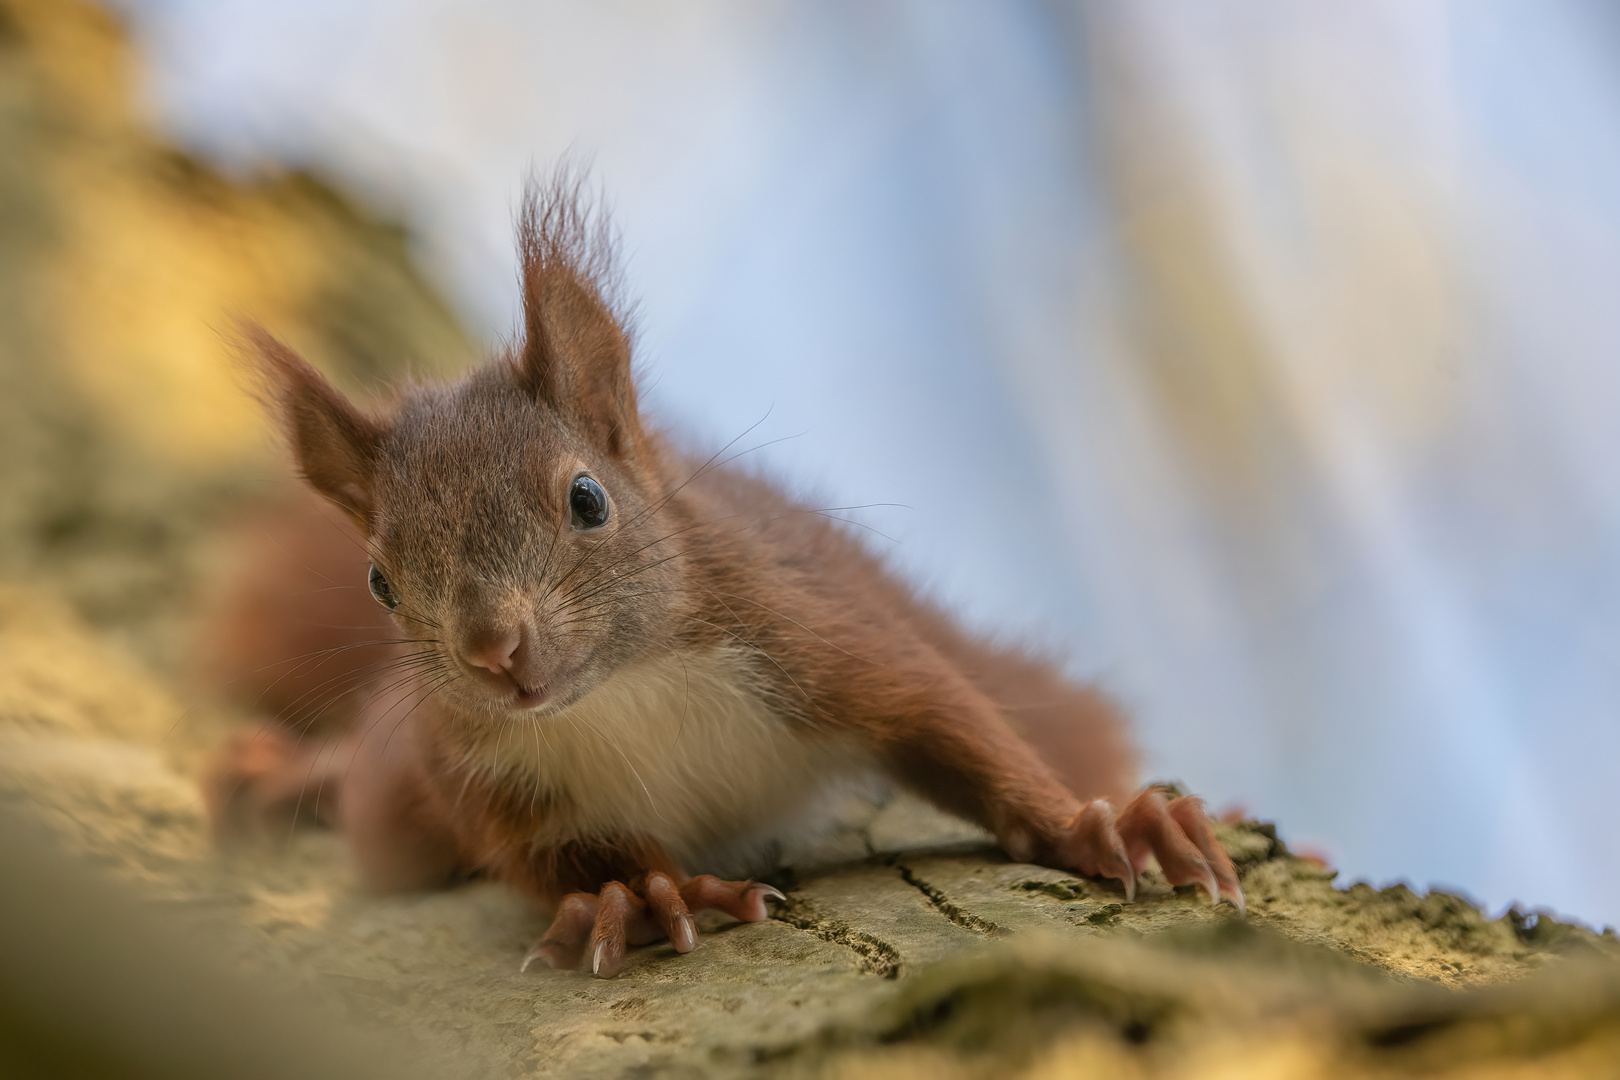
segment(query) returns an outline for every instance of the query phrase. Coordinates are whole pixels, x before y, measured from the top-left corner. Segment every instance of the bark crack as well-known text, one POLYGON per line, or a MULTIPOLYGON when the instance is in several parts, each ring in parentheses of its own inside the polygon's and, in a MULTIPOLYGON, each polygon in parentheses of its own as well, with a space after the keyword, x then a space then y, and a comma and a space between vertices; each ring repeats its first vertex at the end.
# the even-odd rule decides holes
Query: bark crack
POLYGON ((951 922, 966 929, 991 937, 1007 936, 1013 932, 1008 928, 968 911, 949 899, 942 890, 921 878, 909 867, 902 863, 897 863, 896 867, 905 881, 920 891, 933 907, 951 922))
POLYGON ((773 914, 773 919, 809 933, 825 941, 850 949, 859 957, 861 971, 886 979, 896 979, 900 973, 901 963, 899 950, 892 945, 870 934, 856 929, 842 920, 826 916, 805 902, 794 900, 786 907, 773 914))

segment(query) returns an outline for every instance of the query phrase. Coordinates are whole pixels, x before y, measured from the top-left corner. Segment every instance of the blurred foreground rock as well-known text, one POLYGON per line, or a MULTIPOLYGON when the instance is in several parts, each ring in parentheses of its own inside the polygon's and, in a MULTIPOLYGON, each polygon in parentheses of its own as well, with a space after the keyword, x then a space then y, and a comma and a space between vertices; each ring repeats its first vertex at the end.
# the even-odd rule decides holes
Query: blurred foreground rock
POLYGON ((212 851, 193 776, 199 751, 232 720, 185 678, 189 623, 216 562, 222 522, 283 488, 255 410, 238 388, 220 331, 239 312, 270 322, 354 388, 381 371, 460 364, 472 351, 451 315, 409 263, 404 236, 305 176, 231 183, 145 133, 132 115, 127 52, 114 22, 71 0, 0 0, 0 815, 43 820, 76 864, 66 871, 27 844, 0 847, 0 1066, 51 1075, 94 1062, 99 1076, 245 1074, 233 1062, 256 1061, 256 1075, 356 1075, 356 1053, 396 1076, 380 1044, 427 1076, 809 1075, 862 1076, 1612 1076, 1620 1059, 1620 942, 1542 914, 1487 918, 1462 898, 1400 887, 1335 889, 1329 870, 1289 854, 1269 825, 1230 825, 1223 836, 1244 874, 1250 918, 1150 882, 1134 905, 1109 886, 1007 861, 978 834, 911 801, 849 808, 844 828, 813 850, 790 853, 776 879, 790 902, 761 925, 712 925, 697 952, 679 958, 664 944, 636 951, 617 981, 517 966, 540 921, 520 901, 487 883, 429 896, 379 899, 359 894, 336 837, 311 831, 229 858, 212 851))

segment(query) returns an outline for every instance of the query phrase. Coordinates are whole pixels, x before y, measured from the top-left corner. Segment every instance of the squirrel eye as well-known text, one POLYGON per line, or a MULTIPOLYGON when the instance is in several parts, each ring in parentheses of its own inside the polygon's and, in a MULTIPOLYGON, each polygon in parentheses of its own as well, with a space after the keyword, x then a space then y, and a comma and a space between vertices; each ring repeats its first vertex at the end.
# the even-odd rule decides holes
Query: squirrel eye
POLYGON ((572 482, 569 494, 569 504, 573 524, 576 529, 587 530, 598 528, 605 524, 609 517, 609 506, 605 490, 590 476, 581 475, 572 482))
POLYGON ((368 583, 372 596, 381 604, 391 610, 396 609, 399 605, 400 599, 375 563, 371 563, 369 568, 368 583))

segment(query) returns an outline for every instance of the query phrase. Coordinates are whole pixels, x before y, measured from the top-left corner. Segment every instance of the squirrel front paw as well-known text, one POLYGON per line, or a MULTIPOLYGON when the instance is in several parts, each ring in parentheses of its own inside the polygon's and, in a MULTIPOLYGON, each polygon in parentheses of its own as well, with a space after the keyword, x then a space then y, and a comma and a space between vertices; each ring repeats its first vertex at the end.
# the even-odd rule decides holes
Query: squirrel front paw
POLYGON ((699 875, 678 886, 671 876, 652 871, 636 889, 616 880, 605 884, 598 893, 575 892, 565 895, 548 930, 529 950, 519 970, 526 970, 535 959, 543 959, 551 968, 574 969, 588 950, 593 976, 610 979, 621 971, 627 946, 648 944, 667 937, 680 954, 696 948, 698 933, 693 913, 705 910, 719 910, 745 923, 767 919, 766 899, 786 900, 781 892, 763 881, 724 881, 711 875, 699 875))
POLYGON ((1116 878, 1122 882, 1128 899, 1134 899, 1135 880, 1151 858, 1156 860, 1171 886, 1195 885, 1204 890, 1214 905, 1224 898, 1245 914, 1245 901, 1233 862, 1215 837, 1201 800, 1189 795, 1166 800, 1160 787, 1152 784, 1136 796, 1117 814, 1106 798, 1089 802, 1069 825, 1058 845, 1058 858, 1067 867, 1089 876, 1116 878))

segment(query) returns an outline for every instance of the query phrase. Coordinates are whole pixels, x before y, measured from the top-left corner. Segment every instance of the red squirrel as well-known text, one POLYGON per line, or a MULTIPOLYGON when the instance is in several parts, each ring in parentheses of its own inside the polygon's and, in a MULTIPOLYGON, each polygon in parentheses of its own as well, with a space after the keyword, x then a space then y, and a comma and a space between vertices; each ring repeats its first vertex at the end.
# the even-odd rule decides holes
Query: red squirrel
POLYGON ((629 334, 617 308, 611 242, 600 214, 579 200, 577 183, 531 188, 519 217, 523 333, 509 350, 452 383, 406 383, 383 411, 363 412, 278 339, 249 327, 248 346, 305 481, 349 519, 359 535, 346 537, 311 513, 277 525, 215 640, 223 665, 258 689, 280 719, 232 738, 216 757, 204 786, 217 825, 301 808, 338 825, 370 887, 411 891, 482 873, 511 884, 553 914, 527 958, 612 978, 630 947, 666 938, 683 954, 699 941, 693 912, 713 908, 755 922, 782 893, 746 875, 768 870, 773 841, 818 826, 831 796, 882 777, 991 832, 1010 858, 1121 881, 1127 899, 1150 857, 1170 880, 1244 908, 1239 882, 1198 801, 1149 787, 1131 797, 1133 762, 1119 714, 1098 691, 1068 682, 1053 664, 973 636, 905 584, 847 529, 717 454, 706 459, 681 451, 639 413, 629 334), (312 704, 326 705, 325 733, 306 736, 312 704), (312 585, 304 609, 290 601, 299 575, 312 585))

